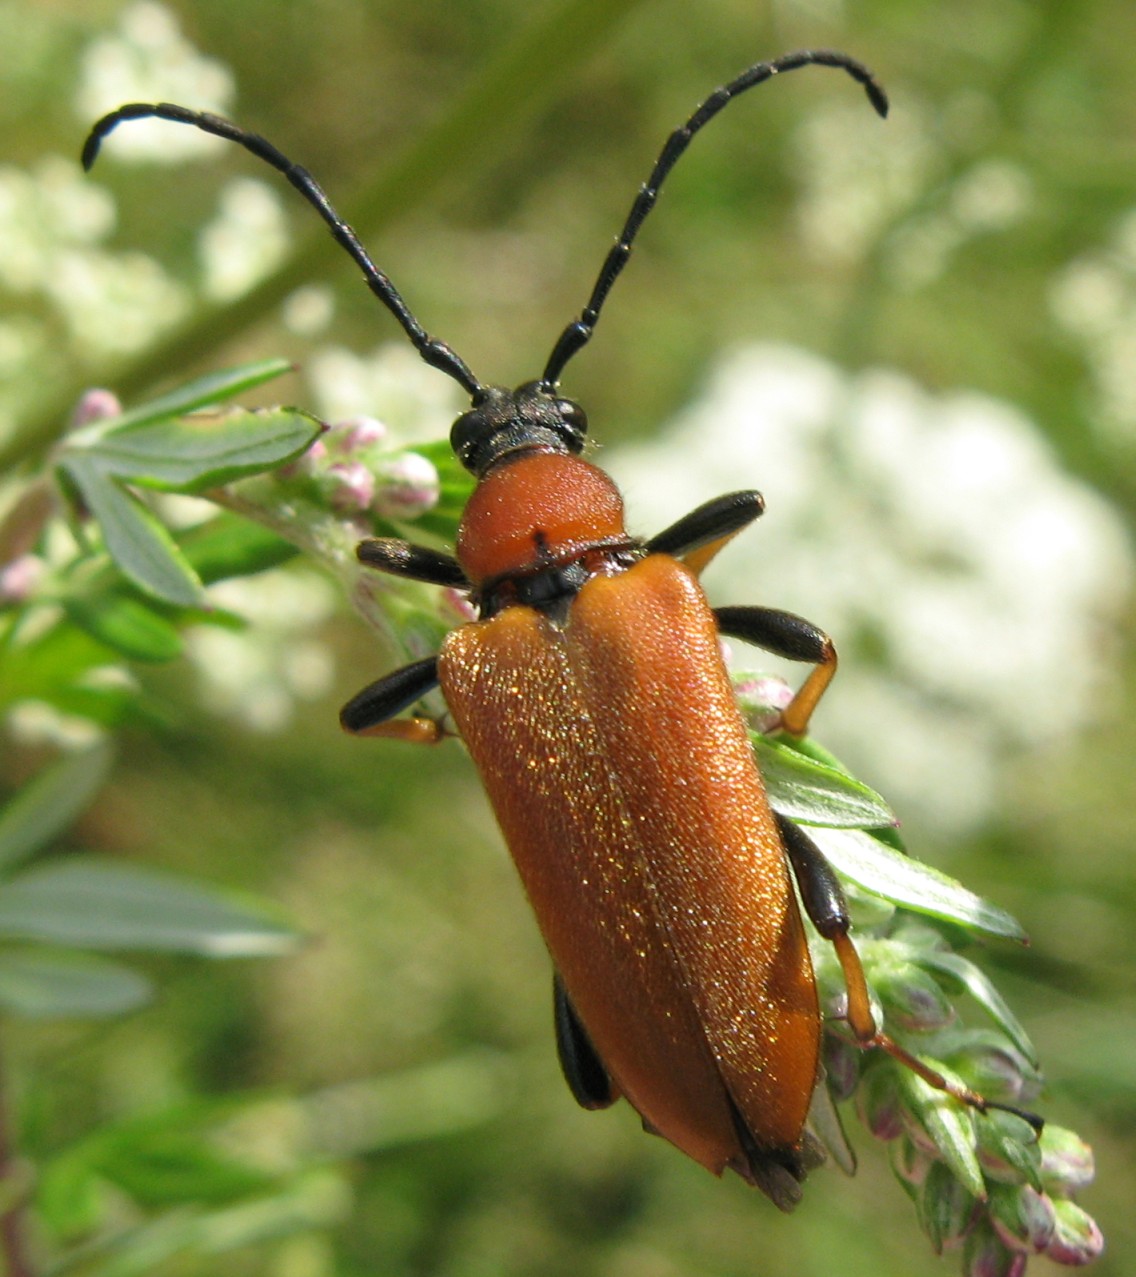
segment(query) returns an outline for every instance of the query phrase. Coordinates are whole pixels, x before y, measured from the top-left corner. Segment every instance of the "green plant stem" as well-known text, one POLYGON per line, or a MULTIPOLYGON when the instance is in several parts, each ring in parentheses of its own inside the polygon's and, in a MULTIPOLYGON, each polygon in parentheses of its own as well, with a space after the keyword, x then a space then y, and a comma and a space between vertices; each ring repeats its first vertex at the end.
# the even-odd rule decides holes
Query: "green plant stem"
MULTIPOLYGON (((505 137, 537 112, 609 36, 612 29, 643 0, 566 0, 546 16, 522 30, 482 71, 433 126, 342 206, 345 217, 364 238, 371 238, 397 218, 407 216, 446 180, 476 168, 490 148, 499 149, 505 137)), ((223 307, 203 307, 190 320, 134 360, 100 373, 100 384, 110 384, 126 400, 176 371, 184 370, 256 323, 300 286, 324 274, 344 256, 326 231, 313 231, 281 267, 241 297, 223 307)), ((75 381, 62 387, 15 436, 0 445, 0 471, 37 459, 49 448, 88 382, 75 381)))

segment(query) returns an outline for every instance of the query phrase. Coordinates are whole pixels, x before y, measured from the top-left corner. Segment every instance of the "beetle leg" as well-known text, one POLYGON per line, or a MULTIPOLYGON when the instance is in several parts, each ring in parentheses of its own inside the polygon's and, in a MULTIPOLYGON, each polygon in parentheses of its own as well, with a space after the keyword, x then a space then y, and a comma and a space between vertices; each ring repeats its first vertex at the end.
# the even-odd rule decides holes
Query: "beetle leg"
POLYGON ((554 1001, 554 1019, 558 1059, 567 1084, 578 1104, 585 1109, 596 1110, 608 1107, 618 1099, 619 1095, 589 1037, 585 1028, 569 998, 558 973, 554 973, 553 989, 554 1001))
POLYGON ((781 714, 780 729, 793 736, 803 736, 806 732, 810 718, 837 670, 837 652, 830 637, 810 622, 792 613, 756 606, 734 606, 715 609, 715 615, 722 633, 751 643, 786 659, 813 662, 815 667, 781 714))
POLYGON ((869 990, 859 955, 849 934, 850 925, 844 893, 833 869, 821 851, 800 826, 782 815, 773 813, 790 861, 805 911, 821 936, 832 943, 842 970, 847 994, 846 1018, 859 1047, 881 1049, 912 1071, 930 1086, 983 1113, 991 1109, 1003 1110, 1019 1116, 1040 1132, 1043 1122, 1037 1115, 1010 1105, 992 1101, 958 1082, 947 1078, 900 1045, 878 1027, 872 1012, 869 990))
POLYGON ((360 562, 392 575, 458 589, 470 589, 470 584, 456 559, 444 553, 395 538, 371 538, 358 543, 356 554, 360 562))
POLYGON ((439 722, 423 717, 396 719, 396 715, 418 701, 438 686, 437 657, 430 657, 402 667, 362 689, 340 711, 340 722, 344 729, 352 733, 400 739, 413 743, 433 744, 442 739, 444 732, 439 722))
POLYGON ((731 538, 763 513, 764 503, 760 492, 746 490, 720 496, 701 505, 646 542, 647 553, 664 553, 682 560, 697 576, 731 538))

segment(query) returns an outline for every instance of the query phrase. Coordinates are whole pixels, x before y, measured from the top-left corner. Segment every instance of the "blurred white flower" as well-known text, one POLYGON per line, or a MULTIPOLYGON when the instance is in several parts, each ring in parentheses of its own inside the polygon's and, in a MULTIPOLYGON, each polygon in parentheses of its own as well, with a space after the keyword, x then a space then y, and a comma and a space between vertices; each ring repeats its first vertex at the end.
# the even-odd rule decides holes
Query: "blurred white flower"
POLYGON ((796 166, 804 186, 797 206, 803 239, 816 256, 842 262, 857 262, 900 212, 906 209, 926 186, 937 157, 925 111, 911 98, 905 99, 905 109, 873 127, 872 112, 862 99, 854 96, 835 98, 822 108, 812 110, 797 131, 791 150, 800 158, 796 166))
POLYGON ((285 301, 282 310, 282 320, 288 330, 301 336, 314 337, 328 326, 335 314, 335 296, 333 290, 325 285, 305 285, 292 293, 285 301))
POLYGON ((954 179, 946 194, 947 198, 927 211, 909 217, 886 240, 886 267, 890 277, 898 286, 910 289, 919 288, 942 276, 948 268, 951 257, 964 245, 978 236, 1005 232, 1020 222, 1029 214, 1033 201, 1032 187, 1026 170, 1008 161, 991 159, 977 163, 954 179))
POLYGON ((1033 203, 1033 188, 1028 171, 1019 165, 1003 159, 984 159, 960 175, 951 191, 951 212, 963 227, 975 232, 987 232, 1005 230, 1019 223, 1029 212, 1033 203))
MULTIPOLYGON (((85 354, 123 353, 143 348, 188 310, 189 294, 152 259, 138 253, 113 254, 98 246, 115 226, 115 206, 110 196, 85 176, 77 162, 58 156, 48 156, 27 172, 5 166, 0 173, 0 284, 15 293, 38 294, 48 298, 85 354)), ((23 320, 21 337, 37 342, 36 320, 23 320)))
POLYGON ((229 182, 221 193, 219 214, 199 232, 199 249, 203 267, 203 290, 208 298, 221 302, 238 297, 272 270, 284 257, 288 244, 287 225, 281 201, 276 190, 260 180, 242 177, 229 182))
POLYGON ((15 379, 44 354, 48 338, 44 326, 25 316, 16 316, 0 322, 0 381, 15 379))
POLYGON ((315 397, 315 412, 325 420, 337 421, 370 414, 384 422, 400 445, 444 438, 457 415, 468 405, 456 384, 425 364, 409 344, 396 342, 382 346, 369 356, 358 355, 341 346, 326 346, 306 360, 304 370, 315 397))
POLYGON ((773 9, 783 21, 799 21, 802 17, 814 23, 836 26, 841 24, 845 18, 845 7, 844 0, 774 0, 773 9))
POLYGON ((248 629, 239 633, 213 626, 199 626, 187 633, 187 654, 198 672, 203 702, 213 712, 239 719, 254 731, 277 732, 291 720, 296 700, 316 699, 329 688, 335 668, 328 647, 311 634, 335 612, 337 600, 335 585, 319 574, 292 568, 276 570, 219 583, 209 588, 210 602, 235 612, 249 622, 248 629))
POLYGON ((1050 291, 1050 309, 1058 323, 1080 342, 1089 367, 1095 395, 1094 416, 1098 425, 1114 436, 1130 440, 1136 428, 1136 208, 1120 219, 1107 245, 1076 257, 1056 276, 1050 291))
MULTIPOLYGON (((916 810, 948 831, 976 823, 988 814, 998 782, 997 765, 1008 743, 1037 744, 1082 728, 1099 708, 1115 674, 1113 641, 1132 584, 1133 560, 1122 526, 1103 498, 1062 472, 1032 423, 1011 405, 972 393, 933 396, 904 375, 879 370, 850 376, 817 356, 786 347, 758 345, 723 358, 703 396, 651 442, 604 456, 626 493, 633 531, 649 535, 711 495, 742 486, 763 487, 768 511, 707 573, 711 597, 719 603, 759 603, 803 614, 831 633, 846 660, 818 715, 818 734, 908 812, 916 810)), ((771 657, 735 648, 735 665, 792 672, 771 657)))
POLYGON ((72 249, 57 253, 54 269, 44 289, 63 316, 77 344, 88 351, 125 353, 143 349, 154 341, 156 334, 172 325, 189 310, 189 290, 168 276, 156 260, 139 253, 115 254, 96 249, 72 249))
POLYGON ((110 196, 87 179, 78 163, 60 156, 47 156, 27 171, 8 166, 0 167, 0 241, 5 246, 0 256, 0 284, 14 293, 26 293, 45 289, 54 273, 61 248, 93 245, 105 237, 115 225, 115 206, 110 196))
POLYGON ((810 113, 797 131, 794 146, 802 188, 797 212, 804 241, 815 256, 841 264, 854 263, 874 248, 882 248, 884 267, 893 283, 906 288, 918 288, 941 276, 957 249, 976 236, 1004 232, 1022 220, 1033 206, 1033 192, 1027 169, 1004 158, 987 158, 966 168, 945 185, 942 198, 923 208, 921 201, 949 171, 951 144, 965 146, 991 108, 989 102, 975 95, 947 112, 931 110, 905 93, 903 110, 890 115, 885 127, 871 127, 861 102, 841 97, 810 113))
MULTIPOLYGON (((7 710, 5 726, 7 735, 19 745, 35 747, 50 746, 68 750, 86 749, 106 737, 104 729, 89 718, 65 713, 54 706, 42 701, 30 699, 16 702, 7 710)), ((82 681, 87 686, 104 686, 129 677, 124 671, 108 668, 96 668, 89 671, 82 681)))
MULTIPOLYGON (((234 94, 233 74, 222 63, 199 53, 181 34, 175 15, 166 7, 151 0, 139 0, 122 10, 117 32, 94 39, 84 52, 75 99, 75 113, 86 124, 128 102, 176 101, 195 108, 224 113, 234 94)), ((115 134, 114 149, 116 160, 174 164, 224 145, 220 140, 193 129, 156 121, 140 121, 115 134)))

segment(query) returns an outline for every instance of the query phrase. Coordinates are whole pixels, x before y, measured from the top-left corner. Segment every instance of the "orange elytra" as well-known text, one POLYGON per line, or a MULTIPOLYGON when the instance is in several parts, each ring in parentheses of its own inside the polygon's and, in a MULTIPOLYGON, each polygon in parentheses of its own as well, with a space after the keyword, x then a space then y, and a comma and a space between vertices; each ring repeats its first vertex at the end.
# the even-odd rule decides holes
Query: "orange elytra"
POLYGON ((439 654, 390 673, 359 693, 341 712, 348 731, 422 741, 439 740, 442 728, 426 717, 397 718, 438 685, 472 755, 541 927, 553 963, 557 1045, 566 1080, 581 1105, 600 1109, 625 1096, 650 1129, 717 1174, 729 1167, 790 1210, 814 1154, 805 1125, 820 1071, 821 1013, 797 895, 821 936, 834 943, 848 990, 847 1020, 861 1045, 880 1047, 962 1101, 984 1110, 986 1100, 932 1071, 877 1030, 839 883, 818 848, 798 826, 771 810, 720 652, 719 635, 727 633, 814 667, 780 719, 781 731, 800 736, 836 667, 835 648, 823 631, 797 616, 761 607, 711 608, 696 578, 716 552, 763 511, 761 496, 747 489, 709 501, 648 541, 627 534, 619 491, 603 472, 580 458, 588 428, 583 409, 557 392, 561 372, 592 335, 603 304, 666 177, 695 134, 738 94, 777 75, 814 63, 843 70, 861 85, 880 116, 888 110, 884 93, 862 64, 832 51, 802 51, 755 65, 709 96, 665 144, 596 280, 588 305, 557 339, 541 377, 512 390, 481 383, 450 347, 428 335, 310 175, 262 138, 217 117, 166 104, 129 104, 100 120, 82 153, 89 168, 105 135, 123 121, 155 115, 232 140, 281 172, 316 209, 425 361, 459 382, 472 404, 453 426, 451 446, 479 482, 462 518, 454 557, 396 539, 365 540, 358 557, 380 571, 468 591, 479 617, 449 634, 439 654))

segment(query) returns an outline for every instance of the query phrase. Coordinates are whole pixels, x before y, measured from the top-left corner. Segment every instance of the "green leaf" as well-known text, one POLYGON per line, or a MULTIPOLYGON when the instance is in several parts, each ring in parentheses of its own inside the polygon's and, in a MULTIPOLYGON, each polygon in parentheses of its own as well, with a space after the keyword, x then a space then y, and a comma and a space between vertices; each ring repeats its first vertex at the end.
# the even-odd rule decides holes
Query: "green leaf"
POLYGON ((129 659, 145 662, 159 663, 175 659, 183 651, 183 643, 177 628, 166 617, 141 599, 123 589, 111 589, 87 595, 74 595, 63 600, 64 610, 74 623, 92 636, 129 659))
POLYGON ((104 1198, 99 1179, 80 1150, 79 1154, 66 1153, 39 1166, 35 1194, 35 1203, 38 1214, 50 1232, 60 1241, 74 1241, 92 1233, 97 1229, 104 1215, 104 1198))
POLYGON ((323 1229, 343 1222, 349 1215, 352 1204, 352 1192, 344 1170, 330 1167, 310 1169, 299 1175, 279 1193, 212 1212, 202 1219, 200 1247, 206 1254, 227 1252, 238 1247, 261 1246, 276 1239, 296 1232, 323 1229))
POLYGON ((322 431, 317 419, 295 408, 278 408, 253 411, 237 408, 223 412, 164 420, 117 431, 84 450, 84 455, 104 473, 125 478, 143 486, 182 492, 202 490, 280 465, 302 453, 322 431))
POLYGON ((926 1178, 914 1196, 920 1222, 936 1254, 955 1248, 970 1231, 975 1212, 975 1198, 953 1174, 951 1168, 938 1161, 929 1168, 926 1178))
MULTIPOLYGON (((947 1093, 936 1089, 905 1067, 897 1065, 897 1083, 905 1103, 926 1135, 930 1137, 942 1158, 954 1176, 973 1197, 984 1200, 986 1196, 985 1184, 977 1154, 977 1140, 974 1114, 969 1108, 947 1093)), ((931 1065, 950 1077, 936 1061, 931 1065)))
POLYGON ((1045 1191, 1041 1170, 1042 1154, 1037 1134, 1026 1122, 1015 1114, 991 1109, 976 1126, 981 1159, 990 1175, 992 1160, 995 1168, 991 1176, 1006 1181, 1006 1173, 998 1174, 1004 1164, 1019 1180, 1028 1183, 1040 1193, 1045 1191))
POLYGON ((45 1019, 110 1017, 134 1010, 148 1002, 152 995, 152 983, 141 974, 105 959, 75 954, 56 955, 11 951, 0 953, 0 1006, 7 1012, 29 1018, 45 1019))
POLYGON ((29 634, 25 642, 7 647, 0 662, 0 708, 24 700, 43 700, 53 704, 61 689, 69 689, 112 659, 114 655, 106 646, 75 627, 61 613, 54 624, 49 624, 41 631, 29 634))
POLYGON ((154 400, 130 410, 115 418, 97 422, 71 434, 68 441, 71 446, 86 448, 108 434, 225 403, 250 390, 295 368, 287 359, 274 358, 241 365, 231 369, 210 373, 189 382, 154 400))
POLYGON ((70 684, 57 686, 45 694, 42 699, 63 714, 86 720, 98 726, 109 729, 121 727, 126 721, 142 719, 152 728, 161 718, 140 699, 138 691, 134 686, 118 681, 104 683, 76 681, 70 684))
POLYGON ((944 873, 894 850, 863 830, 811 827, 810 834, 838 872, 865 890, 906 908, 961 925, 971 931, 1022 941, 1026 939, 1024 931, 1010 914, 978 896, 944 873))
POLYGON ((211 1144, 207 1136, 193 1129, 180 1129, 173 1123, 165 1128, 107 1142, 97 1162, 100 1172, 142 1204, 153 1207, 192 1202, 226 1202, 271 1187, 275 1179, 264 1171, 238 1161, 211 1144))
POLYGON ((926 968, 944 973, 958 982, 990 1015, 1028 1061, 1036 1067, 1039 1063, 1036 1051, 1025 1030, 987 975, 967 959, 955 953, 911 949, 911 960, 926 968))
POLYGON ((123 573, 146 593, 179 606, 195 606, 201 602, 200 581, 182 555, 170 534, 142 504, 104 474, 89 459, 68 455, 62 464, 100 525, 108 552, 123 573))
POLYGON ((219 889, 171 875, 83 856, 27 872, 0 887, 0 936, 43 941, 96 950, 137 950, 190 953, 217 958, 276 955, 292 949, 298 941, 296 933, 275 919, 265 907, 235 899, 219 889))
POLYGON ((839 768, 811 759, 791 746, 751 733, 751 739, 774 809, 785 816, 813 825, 840 828, 870 828, 895 825, 895 815, 880 796, 839 768))
POLYGON ((180 535, 179 544, 186 558, 204 583, 254 574, 289 561, 299 553, 295 546, 259 524, 226 511, 222 512, 180 535))
POLYGON ((66 829, 91 800, 108 776, 113 754, 108 746, 100 745, 66 755, 27 783, 0 813, 0 871, 8 870, 28 859, 66 829))
MULTIPOLYGON (((95 1262, 87 1255, 82 1270, 103 1277, 149 1277, 182 1266, 170 1263, 182 1254, 191 1254, 196 1262, 189 1266, 200 1268, 199 1256, 216 1256, 238 1248, 261 1246, 294 1233, 327 1228, 344 1220, 351 1209, 351 1190, 339 1171, 321 1168, 304 1174, 285 1184, 281 1191, 210 1210, 168 1210, 128 1230, 118 1229, 95 1262)), ((226 1271, 226 1266, 214 1262, 215 1271, 226 1271)))

